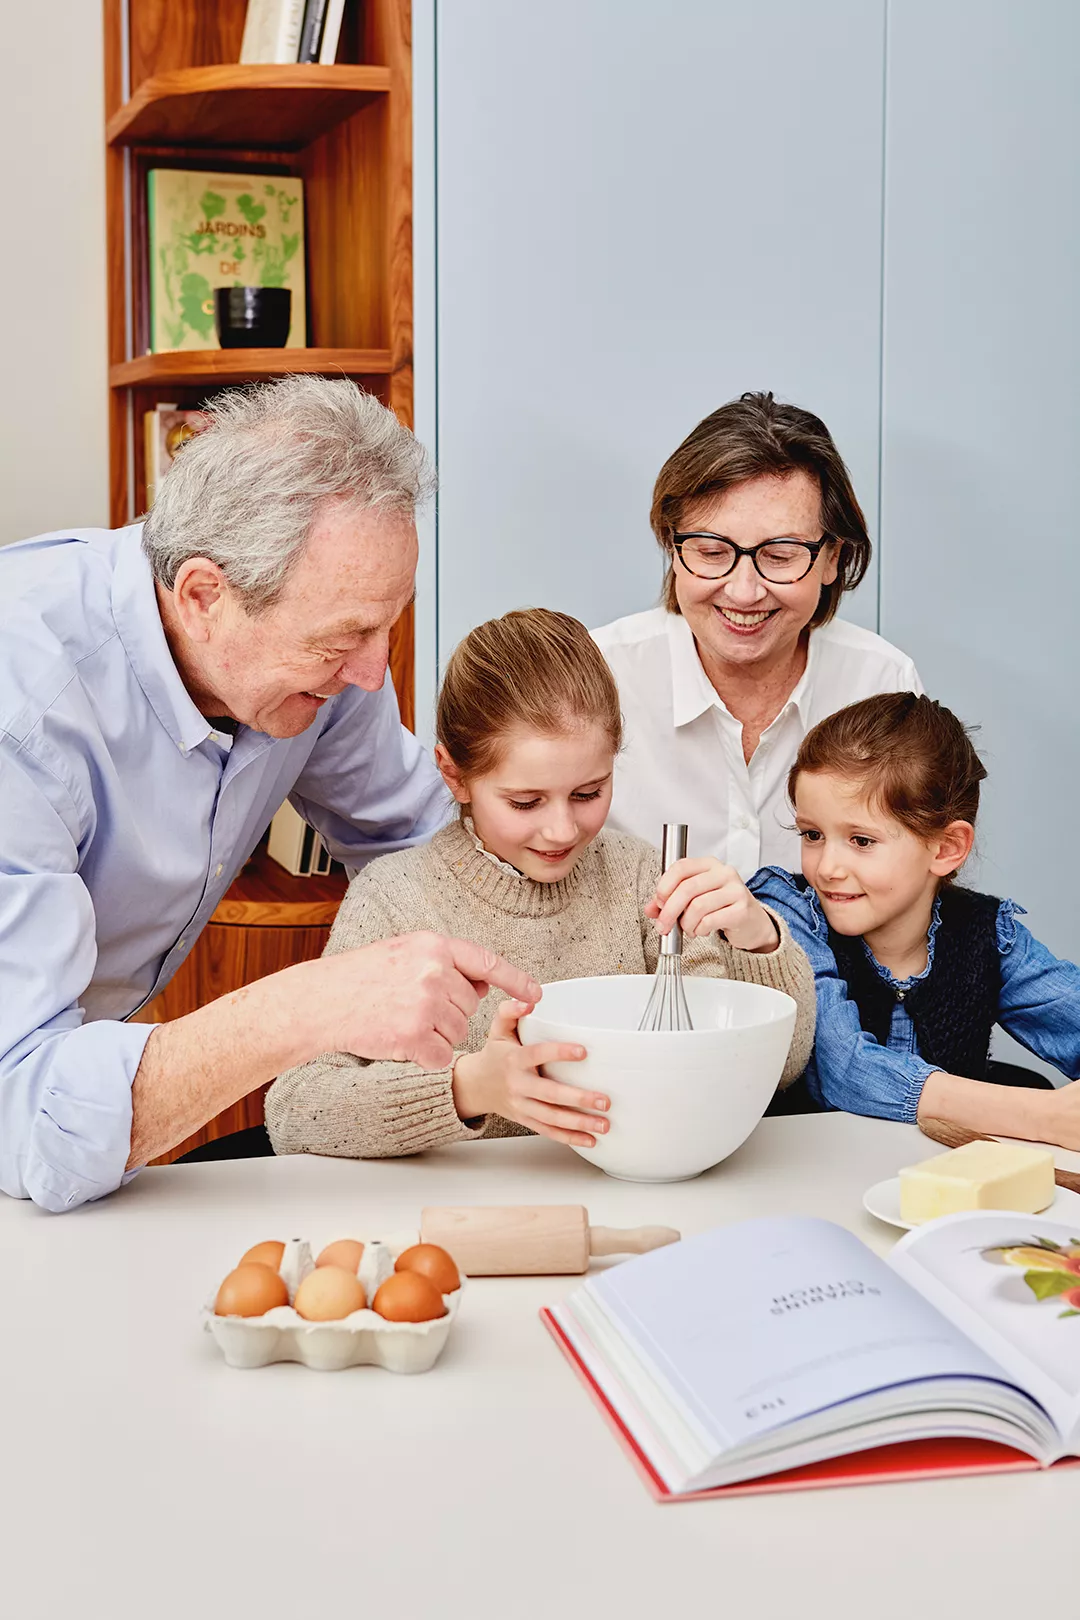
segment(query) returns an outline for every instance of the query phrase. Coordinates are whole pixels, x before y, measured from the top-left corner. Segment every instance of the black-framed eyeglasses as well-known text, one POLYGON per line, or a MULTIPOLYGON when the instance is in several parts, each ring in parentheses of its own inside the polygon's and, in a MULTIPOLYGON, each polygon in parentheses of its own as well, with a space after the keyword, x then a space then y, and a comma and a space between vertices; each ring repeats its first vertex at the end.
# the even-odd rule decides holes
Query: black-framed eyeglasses
POLYGON ((714 580, 722 579, 734 570, 742 556, 749 556, 759 576, 770 583, 794 583, 805 577, 813 567, 822 548, 836 538, 826 532, 819 541, 807 542, 784 538, 766 541, 749 548, 743 548, 724 538, 708 532, 674 533, 673 547, 683 567, 695 577, 714 580))

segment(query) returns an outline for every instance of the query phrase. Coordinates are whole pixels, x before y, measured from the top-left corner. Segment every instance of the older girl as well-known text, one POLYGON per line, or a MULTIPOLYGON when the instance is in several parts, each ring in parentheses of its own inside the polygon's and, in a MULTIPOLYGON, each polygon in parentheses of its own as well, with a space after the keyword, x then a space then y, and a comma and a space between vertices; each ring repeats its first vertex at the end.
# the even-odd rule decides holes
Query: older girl
POLYGON ((943 706, 910 692, 878 695, 838 711, 807 733, 790 774, 789 789, 802 848, 802 877, 773 867, 756 874, 749 887, 779 912, 806 950, 815 972, 818 1006, 817 1039, 806 1077, 812 1094, 828 1107, 907 1121, 935 1118, 982 1134, 1017 1136, 1080 1149, 1080 1084, 1044 1089, 1033 1074, 1025 1085, 995 1083, 988 1052, 994 1023, 1070 1078, 1080 1074, 1080 968, 1051 954, 1018 919, 1022 907, 954 884, 971 851, 984 769, 961 722, 943 706))
MULTIPOLYGON (((509 614, 471 631, 452 656, 438 703, 436 761, 462 813, 428 844, 375 861, 352 881, 326 949, 332 953, 419 928, 445 929, 497 949, 540 980, 656 970, 659 936, 680 919, 685 933, 684 966, 689 973, 735 977, 783 989, 800 1008, 782 1085, 802 1073, 813 1038, 813 986, 808 963, 771 912, 754 899, 732 869, 712 858, 682 860, 661 878, 657 850, 637 838, 603 832, 622 732, 617 689, 603 657, 583 626, 563 614, 534 610, 509 614)), ((586 1147, 607 1129, 608 1098, 543 1078, 541 1064, 584 1057, 579 1046, 521 1046, 516 1026, 528 1007, 491 992, 471 1020, 467 1045, 444 1070, 428 1071, 408 1063, 369 1062, 346 1052, 329 1053, 279 1077, 266 1098, 267 1125, 276 1151, 367 1157, 407 1154, 456 1140, 534 1132, 586 1147)))

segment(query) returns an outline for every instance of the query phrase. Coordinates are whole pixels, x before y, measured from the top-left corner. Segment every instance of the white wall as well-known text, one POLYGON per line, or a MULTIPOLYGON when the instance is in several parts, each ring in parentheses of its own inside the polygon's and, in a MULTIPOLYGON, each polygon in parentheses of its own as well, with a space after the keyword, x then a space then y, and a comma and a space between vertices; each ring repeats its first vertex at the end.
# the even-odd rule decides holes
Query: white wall
POLYGON ((0 544, 65 525, 97 525, 108 521, 102 7, 85 0, 50 0, 45 17, 37 6, 5 5, 0 60, 0 148, 5 154, 0 292, 4 372, 0 389, 0 544))
MULTIPOLYGON (((422 586, 426 622, 437 626, 439 659, 472 623, 522 604, 558 605, 595 624, 653 601, 659 576, 646 513, 658 466, 702 414, 744 389, 765 387, 821 413, 848 459, 876 541, 878 572, 844 613, 878 628, 913 656, 929 689, 979 731, 989 772, 975 881, 1028 905, 1034 930, 1058 953, 1080 960, 1073 824, 1080 795, 1076 718, 1080 400, 1080 104, 1078 0, 652 0, 413 0, 418 45, 417 230, 433 243, 433 267, 417 293, 433 305, 417 335, 418 424, 437 441, 442 492, 422 586)), ((417 691, 421 723, 434 695, 434 659, 417 691)))
MULTIPOLYGON (((705 413, 748 388, 768 389, 816 409, 831 425, 876 528, 879 447, 883 0, 735 0, 656 7, 654 0, 547 0, 543 6, 454 0, 436 5, 439 529, 438 621, 440 657, 475 623, 516 605, 562 606, 594 625, 653 603, 662 569, 647 523, 651 487, 662 462, 705 413)), ((874 572, 848 615, 876 624, 874 572)))

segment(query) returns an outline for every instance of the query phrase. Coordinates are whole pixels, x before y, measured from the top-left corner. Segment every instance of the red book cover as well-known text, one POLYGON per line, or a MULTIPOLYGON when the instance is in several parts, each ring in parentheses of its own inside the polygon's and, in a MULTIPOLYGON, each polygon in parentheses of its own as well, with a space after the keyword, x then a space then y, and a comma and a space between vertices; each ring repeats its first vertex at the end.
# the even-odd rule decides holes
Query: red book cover
MULTIPOLYGON (((672 1493, 665 1485, 548 1310, 540 1310, 541 1320, 596 1404, 656 1500, 665 1503, 859 1484, 889 1483, 900 1479, 918 1479, 1039 1470, 1040 1464, 1025 1454, 992 1442, 958 1438, 903 1442, 863 1451, 733 1485, 680 1494, 672 1493)), ((1052 1465, 1056 1469, 1078 1464, 1080 1458, 1066 1458, 1052 1465)))

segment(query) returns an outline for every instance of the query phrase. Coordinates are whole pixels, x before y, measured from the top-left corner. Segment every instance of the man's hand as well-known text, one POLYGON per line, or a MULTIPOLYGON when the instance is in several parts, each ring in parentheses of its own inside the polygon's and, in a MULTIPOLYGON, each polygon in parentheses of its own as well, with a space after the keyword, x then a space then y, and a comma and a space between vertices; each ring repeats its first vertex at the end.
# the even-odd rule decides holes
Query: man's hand
POLYGON ((453 1093, 458 1115, 465 1120, 491 1112, 525 1126, 528 1130, 574 1146, 595 1147, 595 1137, 608 1131, 608 1119, 596 1116, 596 1110, 608 1111, 611 1102, 605 1095, 577 1089, 538 1074, 543 1063, 580 1061, 587 1055, 583 1047, 553 1042, 522 1046, 517 1031, 518 1020, 532 1009, 528 1003, 507 1000, 498 1007, 487 1042, 481 1052, 461 1055, 454 1066, 453 1093))
POLYGON ((428 1070, 449 1066, 455 1049, 466 1042, 469 1020, 491 986, 532 1004, 541 998, 541 986, 491 951, 475 943, 426 932, 388 938, 356 950, 334 954, 302 966, 300 1016, 313 1033, 313 1052, 337 1050, 368 1058, 415 1062, 428 1070))
POLYGON ((686 938, 702 937, 715 932, 721 932, 734 948, 767 955, 779 945, 779 934, 771 916, 749 891, 735 869, 712 857, 682 858, 673 864, 661 877, 653 900, 646 905, 645 914, 654 920, 661 935, 667 935, 675 923, 680 922, 686 938))

